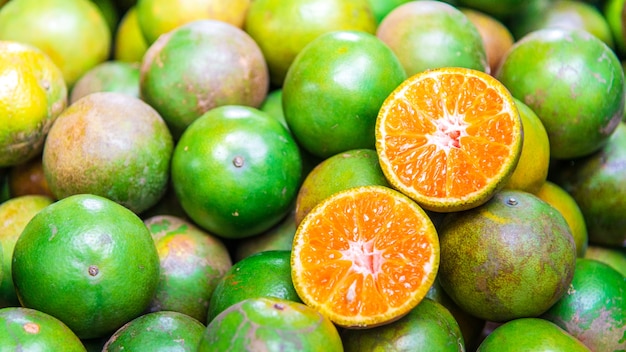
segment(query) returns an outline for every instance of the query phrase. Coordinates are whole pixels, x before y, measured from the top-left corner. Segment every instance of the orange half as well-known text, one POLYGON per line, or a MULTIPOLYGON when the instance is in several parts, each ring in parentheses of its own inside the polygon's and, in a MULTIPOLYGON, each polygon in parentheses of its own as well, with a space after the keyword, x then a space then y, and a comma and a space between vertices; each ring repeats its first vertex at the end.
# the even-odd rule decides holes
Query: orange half
POLYGON ((303 220, 297 229, 293 242, 291 262, 294 287, 302 301, 315 309, 338 325, 350 328, 364 328, 385 324, 404 316, 424 298, 434 281, 439 265, 439 241, 433 224, 422 208, 409 198, 397 191, 383 186, 362 186, 338 192, 318 204, 303 220))
POLYGON ((464 68, 441 68, 421 72, 407 79, 390 94, 380 109, 376 126, 376 148, 383 173, 395 188, 413 199, 425 209, 442 212, 467 210, 484 203, 509 180, 519 159, 523 140, 521 120, 513 99, 506 87, 495 78, 483 72, 464 68))

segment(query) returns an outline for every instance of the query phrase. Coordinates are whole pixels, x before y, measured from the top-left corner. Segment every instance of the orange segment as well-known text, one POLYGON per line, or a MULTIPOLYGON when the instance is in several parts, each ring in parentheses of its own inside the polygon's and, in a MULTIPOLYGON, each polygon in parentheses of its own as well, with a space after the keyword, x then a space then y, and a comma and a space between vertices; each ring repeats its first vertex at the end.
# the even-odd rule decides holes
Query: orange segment
POLYGON ((522 126, 520 117, 510 93, 498 80, 488 74, 471 69, 450 67, 424 71, 408 78, 385 100, 379 112, 376 128, 376 147, 383 173, 395 188, 413 199, 426 209, 445 212, 465 210, 479 205, 485 202, 506 183, 518 162, 522 144, 522 126))
POLYGON ((439 243, 435 228, 425 212, 413 201, 395 190, 382 186, 362 186, 338 192, 321 202, 306 216, 297 229, 292 250, 292 278, 297 292, 303 302, 314 308, 337 324, 346 327, 369 327, 390 322, 406 314, 421 301, 434 281, 439 263, 439 243))

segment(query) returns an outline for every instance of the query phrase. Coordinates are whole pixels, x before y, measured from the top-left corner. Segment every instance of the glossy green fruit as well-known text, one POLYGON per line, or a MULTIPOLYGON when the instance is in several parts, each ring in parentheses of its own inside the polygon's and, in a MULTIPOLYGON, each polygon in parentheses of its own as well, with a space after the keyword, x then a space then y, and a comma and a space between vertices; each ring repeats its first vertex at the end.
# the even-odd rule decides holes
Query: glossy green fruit
POLYGON ((319 36, 308 44, 298 55, 288 70, 283 87, 283 105, 285 120, 299 145, 314 155, 325 158, 347 150, 362 148, 374 148, 375 143, 374 128, 378 112, 383 102, 392 91, 406 79, 406 74, 398 58, 390 48, 374 35, 359 31, 336 31, 319 36))
POLYGON ((541 120, 549 137, 551 158, 560 159, 570 159, 588 155, 602 148, 616 128, 622 118, 624 101, 624 74, 619 60, 613 51, 598 38, 585 31, 559 28, 549 28, 532 32, 516 42, 502 60, 501 65, 495 75, 511 92, 513 96, 520 100, 530 107, 541 120))
POLYGON ((242 238, 259 234, 276 224, 290 211, 301 180, 302 164, 298 146, 289 132, 275 119, 255 108, 231 105, 213 109, 202 115, 185 131, 175 148, 172 160, 172 181, 175 192, 184 210, 195 223, 211 233, 228 238, 242 238))
POLYGON ((550 308, 542 317, 554 323, 582 342, 592 351, 623 351, 626 344, 626 280, 623 275, 608 265, 594 259, 578 258, 574 275, 570 288, 565 295, 550 308))

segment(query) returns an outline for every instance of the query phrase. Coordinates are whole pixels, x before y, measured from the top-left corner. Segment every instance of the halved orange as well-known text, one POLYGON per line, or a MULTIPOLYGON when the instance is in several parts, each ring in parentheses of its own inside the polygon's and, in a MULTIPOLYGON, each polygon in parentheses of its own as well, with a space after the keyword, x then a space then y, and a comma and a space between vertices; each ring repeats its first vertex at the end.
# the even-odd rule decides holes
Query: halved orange
POLYGON ((325 199, 311 210, 297 228, 293 243, 291 262, 292 278, 296 291, 303 302, 315 309, 339 326, 350 328, 365 328, 389 323, 405 315, 423 299, 434 282, 439 266, 439 243, 435 227, 422 208, 409 198, 396 190, 383 186, 374 185, 357 187, 338 192, 325 199))
POLYGON ((397 87, 384 102, 379 112, 376 125, 376 148, 383 173, 393 187, 413 199, 425 209, 442 212, 466 210, 484 203, 508 181, 518 162, 522 145, 522 123, 511 93, 497 79, 485 73, 471 69, 449 67, 423 71, 410 77, 397 87))

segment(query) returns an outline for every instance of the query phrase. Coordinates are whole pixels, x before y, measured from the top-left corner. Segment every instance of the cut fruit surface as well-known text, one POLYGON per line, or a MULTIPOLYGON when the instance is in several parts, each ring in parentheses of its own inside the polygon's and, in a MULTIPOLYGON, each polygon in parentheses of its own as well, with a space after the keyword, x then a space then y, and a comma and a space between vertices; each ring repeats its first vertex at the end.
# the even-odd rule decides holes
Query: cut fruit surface
POLYGON ((382 105, 377 119, 376 132, 376 148, 383 172, 389 181, 395 188, 413 199, 425 209, 443 212, 466 210, 484 203, 508 181, 519 159, 523 140, 521 120, 511 94, 498 80, 488 74, 470 69, 449 67, 424 71, 410 77, 394 90, 382 105))
POLYGON ((304 303, 314 308, 338 325, 350 328, 363 328, 385 324, 404 316, 422 300, 434 281, 439 265, 439 243, 435 227, 422 208, 413 201, 399 192, 384 186, 361 186, 338 192, 318 204, 303 220, 296 231, 292 251, 292 277, 296 291, 304 303))

